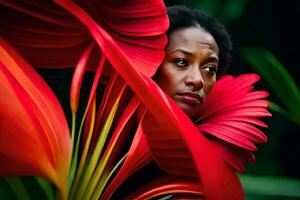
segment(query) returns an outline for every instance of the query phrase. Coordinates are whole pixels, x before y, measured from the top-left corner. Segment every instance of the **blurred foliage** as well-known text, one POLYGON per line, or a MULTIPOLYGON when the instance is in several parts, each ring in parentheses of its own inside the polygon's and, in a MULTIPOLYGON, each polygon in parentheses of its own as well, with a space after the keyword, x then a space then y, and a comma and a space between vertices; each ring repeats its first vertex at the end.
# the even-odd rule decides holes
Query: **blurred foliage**
POLYGON ((269 84, 274 93, 276 94, 278 99, 282 102, 283 106, 281 106, 276 103, 272 102, 269 108, 281 114, 298 125, 300 126, 300 91, 296 83, 291 76, 287 70, 276 58, 272 53, 265 49, 261 47, 248 46, 241 49, 241 54, 251 65, 269 84))
POLYGON ((32 200, 37 199, 50 200, 54 200, 56 196, 55 195, 55 187, 47 181, 41 178, 37 177, 9 177, 11 178, 0 179, 0 194, 1 200, 32 200))
POLYGON ((274 199, 291 199, 300 198, 300 181, 285 177, 257 176, 244 175, 239 177, 245 189, 245 191, 249 197, 249 199, 253 199, 260 198, 259 196, 261 196, 265 198, 268 198, 265 196, 271 196, 273 200, 274 199))
POLYGON ((231 24, 241 17, 245 11, 247 7, 248 0, 183 0, 179 1, 166 1, 167 5, 171 5, 182 4, 186 5, 191 8, 200 9, 211 15, 215 16, 226 26, 231 24))

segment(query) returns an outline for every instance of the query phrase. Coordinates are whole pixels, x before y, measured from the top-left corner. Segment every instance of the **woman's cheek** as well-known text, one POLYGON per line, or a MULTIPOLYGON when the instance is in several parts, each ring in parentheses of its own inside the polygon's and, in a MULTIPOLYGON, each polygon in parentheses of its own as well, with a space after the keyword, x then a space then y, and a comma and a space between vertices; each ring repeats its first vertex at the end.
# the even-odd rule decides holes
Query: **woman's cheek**
POLYGON ((214 80, 208 82, 207 83, 204 88, 205 92, 205 96, 207 96, 209 94, 213 87, 216 81, 214 80))

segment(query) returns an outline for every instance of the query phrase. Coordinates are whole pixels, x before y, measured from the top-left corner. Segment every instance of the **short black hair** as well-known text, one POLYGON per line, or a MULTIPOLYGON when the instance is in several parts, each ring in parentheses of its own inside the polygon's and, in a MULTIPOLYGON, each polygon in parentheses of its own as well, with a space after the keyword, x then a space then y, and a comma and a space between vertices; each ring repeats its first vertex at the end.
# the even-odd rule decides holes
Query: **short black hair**
POLYGON ((169 39, 172 32, 180 29, 192 27, 197 27, 199 26, 212 35, 216 42, 218 46, 219 50, 219 69, 217 74, 218 76, 224 72, 228 66, 229 62, 231 58, 232 44, 231 39, 229 34, 223 25, 216 18, 205 13, 199 10, 194 10, 182 5, 172 6, 167 8, 167 13, 169 17, 170 24, 169 28, 166 33, 169 39))

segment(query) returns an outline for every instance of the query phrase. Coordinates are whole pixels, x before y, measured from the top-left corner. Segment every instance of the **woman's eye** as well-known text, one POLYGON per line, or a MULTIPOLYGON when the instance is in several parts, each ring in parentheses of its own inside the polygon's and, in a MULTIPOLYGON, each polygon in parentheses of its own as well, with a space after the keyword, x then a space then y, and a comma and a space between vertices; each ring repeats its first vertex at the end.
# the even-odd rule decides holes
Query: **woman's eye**
POLYGON ((217 71, 217 66, 213 65, 207 65, 207 66, 203 68, 205 70, 210 73, 216 73, 217 71))
POLYGON ((188 66, 188 64, 187 60, 180 58, 182 59, 177 59, 173 62, 179 67, 184 67, 188 66))

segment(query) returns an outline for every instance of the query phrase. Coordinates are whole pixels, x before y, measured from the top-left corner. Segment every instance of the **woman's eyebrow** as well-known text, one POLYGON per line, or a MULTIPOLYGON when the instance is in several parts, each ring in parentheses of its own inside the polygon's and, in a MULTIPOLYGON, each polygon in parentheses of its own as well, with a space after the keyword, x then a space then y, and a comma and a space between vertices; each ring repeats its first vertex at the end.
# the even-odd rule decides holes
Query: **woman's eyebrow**
POLYGON ((207 61, 210 62, 219 62, 219 60, 217 56, 209 56, 211 57, 207 58, 207 61))
POLYGON ((172 51, 171 50, 171 54, 176 53, 174 52, 179 52, 183 53, 187 55, 193 55, 193 53, 187 50, 179 48, 180 49, 176 49, 172 51))
MULTIPOLYGON (((177 49, 176 49, 170 52, 170 54, 177 53, 175 52, 180 52, 186 55, 192 56, 195 55, 191 52, 185 49, 179 48, 177 49)), ((218 56, 211 56, 206 60, 213 62, 213 61, 218 62, 219 62, 218 56)))

